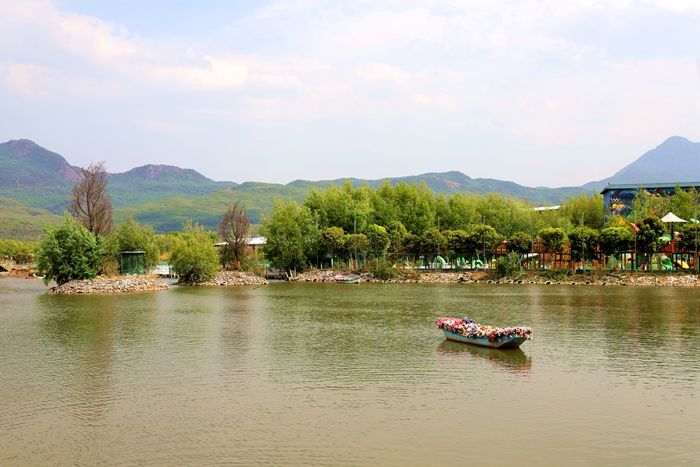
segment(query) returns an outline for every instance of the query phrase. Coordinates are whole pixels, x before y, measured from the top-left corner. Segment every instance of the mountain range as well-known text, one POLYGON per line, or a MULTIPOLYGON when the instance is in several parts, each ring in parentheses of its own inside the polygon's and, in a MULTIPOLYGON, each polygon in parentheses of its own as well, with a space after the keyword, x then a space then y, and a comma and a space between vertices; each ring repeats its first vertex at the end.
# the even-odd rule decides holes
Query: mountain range
MULTIPOLYGON (((285 184, 250 182, 240 183, 214 181, 193 170, 166 165, 146 165, 121 173, 109 174, 109 189, 117 222, 130 216, 154 226, 160 232, 180 229, 184 221, 191 219, 213 229, 225 210, 234 199, 246 203, 252 223, 258 223, 262 215, 270 210, 276 198, 290 198, 301 202, 312 189, 339 185, 349 180, 354 186, 365 185, 376 187, 387 180, 391 183, 425 184, 434 192, 443 194, 496 192, 528 200, 537 205, 558 204, 573 195, 601 190, 605 185, 614 183, 693 182, 700 180, 700 144, 675 135, 643 155, 610 177, 578 187, 547 188, 522 186, 513 182, 487 178, 472 178, 458 171, 374 180, 344 179, 314 181, 298 180, 285 184)), ((21 139, 0 143, 0 237, 37 237, 42 223, 58 222, 68 202, 73 184, 79 179, 81 168, 72 165, 61 155, 46 149, 29 140, 21 139)))

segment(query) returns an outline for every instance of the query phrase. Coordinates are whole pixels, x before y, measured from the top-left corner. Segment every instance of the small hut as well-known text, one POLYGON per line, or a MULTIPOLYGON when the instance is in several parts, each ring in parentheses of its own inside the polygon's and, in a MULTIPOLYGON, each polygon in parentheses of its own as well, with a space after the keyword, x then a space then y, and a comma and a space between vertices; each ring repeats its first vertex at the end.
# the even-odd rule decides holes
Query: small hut
POLYGON ((140 275, 145 273, 145 251, 123 251, 119 253, 120 260, 119 262, 120 274, 125 275, 140 275))

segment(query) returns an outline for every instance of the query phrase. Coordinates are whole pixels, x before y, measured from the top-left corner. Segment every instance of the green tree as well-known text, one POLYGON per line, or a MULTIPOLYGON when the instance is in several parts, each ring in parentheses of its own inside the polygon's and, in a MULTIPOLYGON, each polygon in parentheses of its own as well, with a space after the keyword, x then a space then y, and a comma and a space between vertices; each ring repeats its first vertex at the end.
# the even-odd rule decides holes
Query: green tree
POLYGON ((677 186, 676 186, 674 195, 670 196, 670 210, 680 217, 687 220, 695 217, 699 214, 698 209, 698 203, 700 203, 700 194, 695 188, 691 188, 688 190, 684 190, 677 186))
POLYGON ((435 225, 434 196, 433 192, 429 190, 425 184, 420 186, 403 183, 398 183, 392 187, 392 200, 393 206, 396 212, 397 219, 404 225, 409 232, 418 235, 422 234, 425 230, 435 225))
POLYGON ((624 252, 629 250, 633 238, 633 234, 628 227, 622 226, 612 226, 603 229, 599 235, 599 245, 602 253, 608 256, 620 252, 624 252))
POLYGON ((478 203, 478 214, 482 223, 487 224, 492 227, 498 232, 508 236, 517 231, 522 231, 527 230, 531 225, 532 206, 527 202, 509 197, 496 193, 490 193, 479 198, 478 203))
POLYGON ((125 222, 118 224, 114 230, 106 239, 103 249, 112 260, 119 261, 119 253, 125 251, 144 251, 144 269, 149 270, 157 264, 159 253, 155 238, 155 232, 151 226, 143 225, 130 216, 125 222))
POLYGON ((354 233, 364 231, 369 222, 372 208, 371 203, 372 192, 367 187, 353 188, 351 182, 347 181, 340 187, 332 186, 324 190, 314 190, 306 199, 304 204, 318 219, 320 228, 335 227, 341 227, 346 232, 354 233))
POLYGON ((682 251, 695 253, 700 245, 700 224, 694 223, 689 223, 680 228, 680 241, 679 245, 682 251))
POLYGON ((172 252, 171 259, 171 263, 173 268, 180 277, 180 281, 184 283, 194 283, 205 282, 213 278, 216 274, 219 268, 219 257, 212 240, 211 234, 202 227, 198 225, 187 225, 184 232, 181 237, 181 241, 177 242, 172 252))
POLYGON ((328 227, 321 232, 320 243, 325 256, 333 260, 337 257, 338 253, 342 251, 345 245, 345 233, 341 227, 328 227))
POLYGON ((404 240, 408 233, 404 225, 399 220, 392 220, 386 225, 386 229, 389 236, 390 242, 389 248, 392 256, 395 258, 404 253, 404 240))
POLYGON ((444 253, 447 247, 447 238, 436 228, 429 228, 420 237, 421 253, 429 257, 433 257, 444 253))
POLYGON ((310 258, 314 258, 318 249, 321 234, 316 224, 316 220, 308 207, 299 205, 292 201, 277 201, 270 216, 264 219, 260 231, 267 239, 267 243, 264 249, 264 253, 272 267, 278 268, 287 271, 297 270, 302 271, 307 267, 310 258))
POLYGON ((369 255, 374 258, 381 258, 385 256, 390 245, 390 237, 386 229, 382 226, 372 224, 366 229, 365 234, 369 242, 369 255))
POLYGON ((546 251, 551 253, 558 252, 562 252, 564 248, 564 244, 567 238, 564 230, 560 228, 548 227, 541 230, 537 233, 546 251))
POLYGON ((583 259, 593 259, 596 254, 596 246, 598 245, 599 237, 598 231, 589 227, 582 226, 573 229, 567 234, 570 242, 571 254, 574 261, 579 261, 583 259))
POLYGON ((414 258, 421 253, 421 241, 420 237, 409 232, 403 237, 402 244, 402 249, 405 255, 409 255, 414 258))
POLYGON ((457 193, 447 198, 448 212, 445 214, 440 213, 441 219, 441 225, 446 229, 467 231, 472 224, 480 222, 480 215, 478 211, 478 207, 479 203, 477 195, 457 193))
POLYGON ((637 244, 638 250, 645 253, 652 254, 658 249, 661 243, 659 238, 664 234, 665 230, 663 223, 657 217, 651 216, 642 220, 642 222, 638 224, 640 230, 637 234, 637 244))
POLYGON ((670 201, 670 197, 662 196, 656 193, 650 193, 641 189, 632 202, 631 211, 628 217, 636 222, 645 219, 652 217, 662 217, 670 211, 671 202, 670 201))
POLYGON ((595 229, 601 229, 603 226, 603 211, 604 207, 603 196, 598 193, 593 193, 588 195, 582 194, 568 198, 561 206, 561 213, 568 218, 572 225, 583 226, 595 229))
POLYGON ((39 273, 43 275, 46 285, 51 280, 55 280, 58 285, 74 280, 90 279, 96 277, 100 264, 100 245, 95 235, 72 219, 67 218, 63 224, 55 227, 47 226, 44 231, 37 253, 37 265, 39 273))
POLYGON ((469 251, 475 253, 491 251, 502 241, 502 236, 497 232, 495 228, 489 225, 481 224, 473 225, 468 233, 468 243, 469 251))
POLYGON ((447 241, 447 249, 448 255, 452 258, 456 258, 466 254, 469 252, 469 234, 464 230, 458 229, 456 230, 449 230, 444 232, 444 235, 447 241))
POLYGON ((533 242, 532 237, 529 233, 525 232, 515 232, 508 240, 508 247, 510 251, 520 255, 526 254, 531 252, 533 242))
POLYGON ((175 249, 176 245, 182 241, 181 236, 183 235, 179 232, 171 232, 164 234, 155 234, 154 242, 159 253, 159 260, 169 262, 171 257, 172 251, 175 249))
POLYGON ((361 258, 365 258, 369 252, 370 247, 370 243, 368 238, 365 234, 359 233, 361 234, 352 234, 346 235, 345 242, 346 248, 352 259, 357 260, 361 258))

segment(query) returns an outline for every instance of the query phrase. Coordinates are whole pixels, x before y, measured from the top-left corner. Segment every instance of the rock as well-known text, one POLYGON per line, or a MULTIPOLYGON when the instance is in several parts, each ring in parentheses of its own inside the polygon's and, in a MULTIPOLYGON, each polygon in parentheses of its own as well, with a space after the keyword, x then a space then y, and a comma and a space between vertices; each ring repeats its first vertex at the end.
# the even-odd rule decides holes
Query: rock
POLYGON ((127 293, 151 291, 169 289, 168 285, 152 276, 119 276, 117 277, 100 277, 93 279, 72 281, 49 289, 48 293, 53 294, 104 294, 127 293))
MULTIPOLYGON (((508 278, 496 279, 487 271, 478 270, 456 271, 423 271, 398 268, 397 277, 393 279, 383 280, 374 278, 371 274, 360 274, 362 282, 399 283, 418 283, 427 284, 431 283, 480 284, 486 283, 493 284, 508 284, 517 283, 521 284, 594 285, 608 285, 669 286, 696 287, 700 286, 700 276, 656 273, 595 273, 583 275, 572 275, 562 276, 561 280, 539 275, 535 272, 526 272, 525 278, 508 278)), ((310 270, 289 279, 293 281, 310 282, 335 282, 338 275, 348 275, 347 271, 325 270, 310 270)))
POLYGON ((264 285, 269 284, 267 280, 254 274, 248 272, 234 271, 220 271, 212 280, 205 282, 190 284, 190 285, 213 286, 230 286, 253 285, 264 285))

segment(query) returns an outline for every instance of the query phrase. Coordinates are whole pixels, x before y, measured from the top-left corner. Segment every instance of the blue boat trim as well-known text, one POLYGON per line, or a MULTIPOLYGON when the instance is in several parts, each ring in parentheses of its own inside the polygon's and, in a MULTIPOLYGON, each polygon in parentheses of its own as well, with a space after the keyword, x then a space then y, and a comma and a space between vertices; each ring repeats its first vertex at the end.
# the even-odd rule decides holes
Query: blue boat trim
POLYGON ((491 341, 487 338, 476 338, 464 336, 460 334, 454 333, 446 329, 442 329, 445 336, 448 340, 484 347, 495 348, 499 349, 516 348, 526 341, 527 337, 507 336, 500 337, 491 341))

